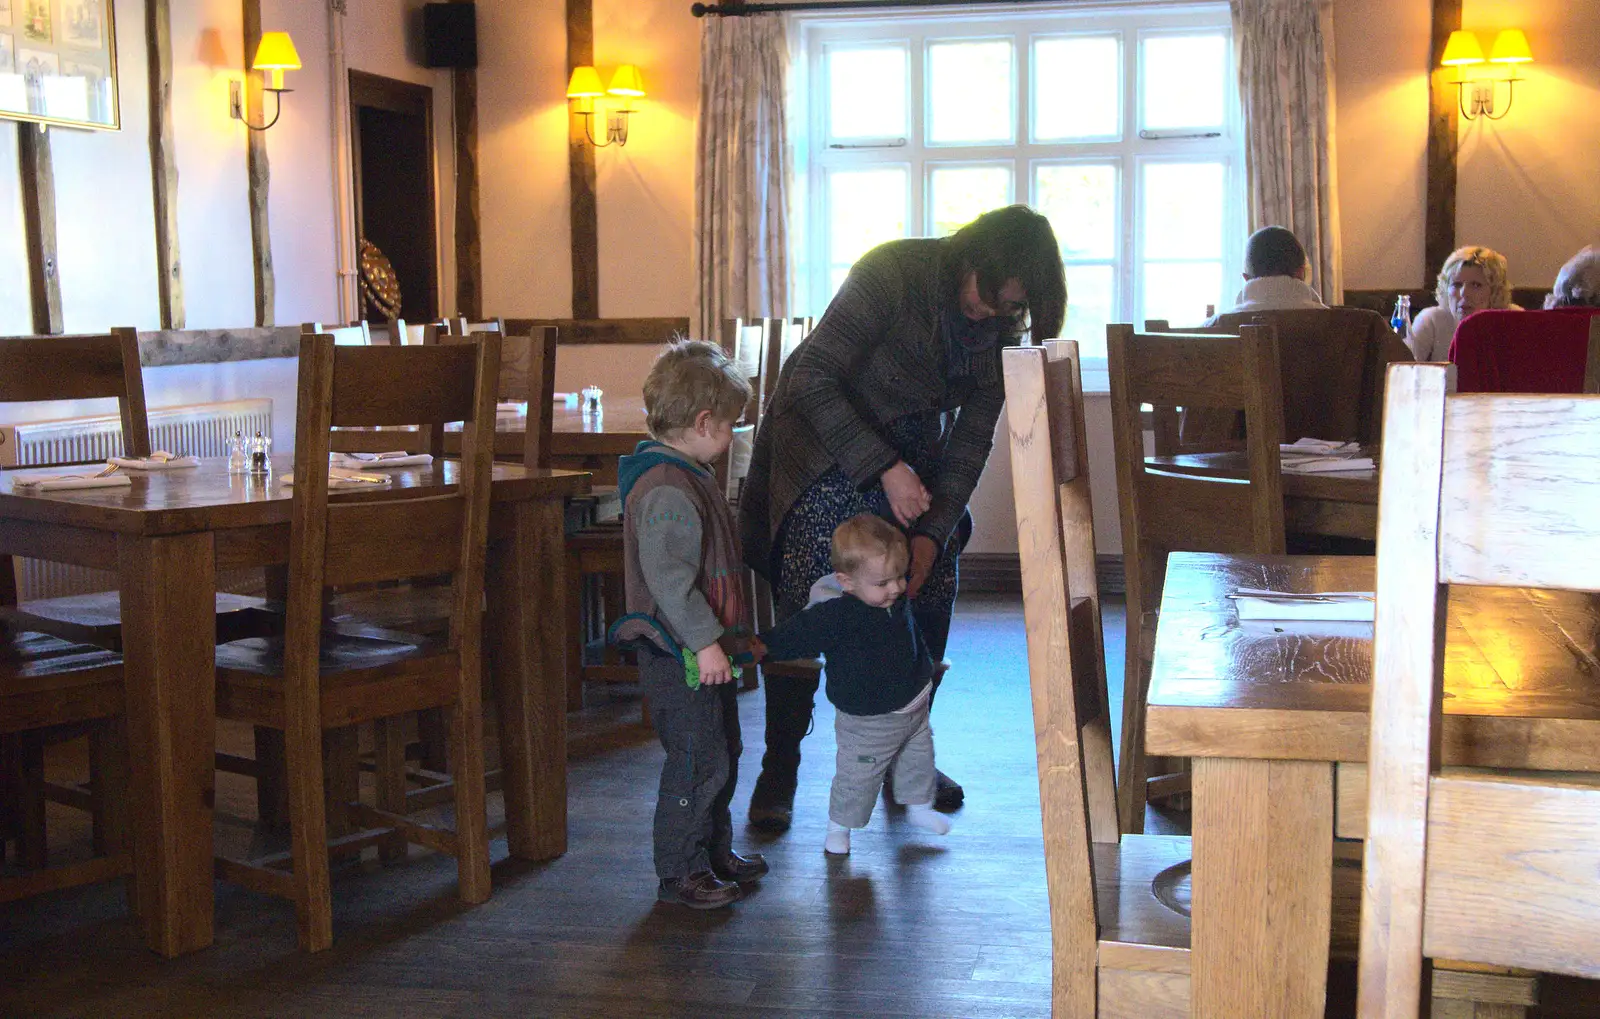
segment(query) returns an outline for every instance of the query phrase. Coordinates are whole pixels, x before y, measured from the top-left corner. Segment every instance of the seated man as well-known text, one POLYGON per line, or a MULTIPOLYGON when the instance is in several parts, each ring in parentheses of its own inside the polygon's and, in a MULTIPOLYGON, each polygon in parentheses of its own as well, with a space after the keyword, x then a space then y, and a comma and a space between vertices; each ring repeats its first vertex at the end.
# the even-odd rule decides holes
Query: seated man
POLYGON ((1304 248, 1292 232, 1282 227, 1270 226, 1256 231, 1247 241, 1245 255, 1244 287, 1237 296, 1234 305, 1223 313, 1232 313, 1325 308, 1324 304, 1317 293, 1305 281, 1308 275, 1308 266, 1304 248))

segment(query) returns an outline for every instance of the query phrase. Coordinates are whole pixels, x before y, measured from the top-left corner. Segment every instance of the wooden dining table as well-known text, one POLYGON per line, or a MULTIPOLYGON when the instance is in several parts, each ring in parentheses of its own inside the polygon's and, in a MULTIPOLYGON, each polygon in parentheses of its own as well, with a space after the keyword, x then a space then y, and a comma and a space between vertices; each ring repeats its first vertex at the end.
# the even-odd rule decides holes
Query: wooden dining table
MULTIPOLYGON (((553 431, 551 445, 551 465, 556 468, 589 472, 596 484, 616 484, 617 457, 633 452, 638 443, 649 438, 643 397, 636 395, 613 395, 603 397, 599 414, 586 411, 575 405, 557 404, 553 411, 553 431)), ((373 452, 422 448, 416 430, 407 428, 336 429, 342 440, 338 447, 350 451, 373 452)), ((526 430, 526 404, 502 404, 496 420, 495 453, 497 459, 519 461, 523 458, 526 430)), ((458 428, 446 430, 443 447, 448 455, 460 454, 460 433, 458 428)))
MULTIPOLYGON (((1331 917, 1332 845, 1337 825, 1339 835, 1361 837, 1365 807, 1364 763, 1368 736, 1372 651, 1371 625, 1240 621, 1230 595, 1243 587, 1300 593, 1373 590, 1375 559, 1361 556, 1266 556, 1172 553, 1156 633, 1145 746, 1150 754, 1193 758, 1192 1015, 1199 1017, 1321 1017, 1324 1011, 1331 917)), ((1449 593, 1442 761, 1444 765, 1600 772, 1600 595, 1455 586, 1449 593)))
MULTIPOLYGON (((1298 473, 1285 470, 1282 475, 1285 509, 1285 530, 1292 534, 1322 535, 1371 540, 1376 538, 1378 494, 1378 472, 1375 467, 1370 469, 1324 473, 1298 473)), ((1146 462, 1149 467, 1172 472, 1221 477, 1248 478, 1248 465, 1245 452, 1241 450, 1147 457, 1146 462)), ((1363 448, 1360 456, 1374 456, 1376 451, 1363 448)))
MULTIPOLYGON (((0 472, 0 552, 116 572, 121 599, 138 916, 150 949, 169 957, 207 947, 213 940, 213 816, 216 741, 214 616, 217 572, 226 569, 281 566, 289 561, 292 490, 278 480, 293 458, 275 456, 272 476, 229 475, 224 460, 205 460, 195 469, 130 473, 132 485, 19 495, 13 472, 0 472)), ((566 850, 563 501, 589 490, 588 474, 494 464, 485 629, 497 695, 508 842, 512 856, 534 860, 552 859, 566 850)), ((429 466, 387 470, 398 486, 454 485, 460 464, 437 461, 429 466)))

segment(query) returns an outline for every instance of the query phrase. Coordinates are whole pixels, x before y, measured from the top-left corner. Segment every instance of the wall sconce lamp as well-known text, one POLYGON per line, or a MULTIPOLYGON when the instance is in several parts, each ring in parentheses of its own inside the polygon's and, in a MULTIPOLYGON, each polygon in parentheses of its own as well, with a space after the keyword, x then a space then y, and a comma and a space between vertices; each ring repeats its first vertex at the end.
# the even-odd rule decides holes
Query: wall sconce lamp
POLYGON ((1519 29, 1506 29, 1498 32, 1486 63, 1511 65, 1509 77, 1501 79, 1489 76, 1471 77, 1468 68, 1481 67, 1486 62, 1483 50, 1474 32, 1462 30, 1453 31, 1441 59, 1441 66, 1459 68, 1455 83, 1458 89, 1458 102, 1463 117, 1469 121, 1481 117, 1493 120, 1502 119, 1509 111, 1514 98, 1514 85, 1519 79, 1515 65, 1533 61, 1524 32, 1519 29), (1507 86, 1507 98, 1504 108, 1496 115, 1494 93, 1496 82, 1503 80, 1507 86), (1470 112, 1466 100, 1466 88, 1470 83, 1472 91, 1470 112))
POLYGON ((263 73, 265 81, 262 89, 275 95, 275 111, 271 120, 260 126, 252 124, 245 118, 242 95, 242 83, 238 81, 231 82, 230 95, 230 108, 231 116, 244 122, 246 127, 255 131, 265 131, 274 126, 281 115, 282 95, 293 90, 283 87, 284 71, 301 69, 302 63, 288 32, 273 31, 263 33, 252 64, 252 70, 263 73))
POLYGON ((606 143, 597 141, 592 130, 592 122, 596 112, 594 105, 595 100, 607 95, 622 96, 626 105, 627 99, 645 96, 641 72, 636 65, 626 64, 618 67, 614 73, 609 88, 602 88, 599 74, 593 66, 583 65, 574 68, 566 93, 573 112, 584 118, 585 136, 594 147, 606 147, 612 144, 625 145, 628 137, 629 116, 634 110, 627 105, 607 110, 606 143))

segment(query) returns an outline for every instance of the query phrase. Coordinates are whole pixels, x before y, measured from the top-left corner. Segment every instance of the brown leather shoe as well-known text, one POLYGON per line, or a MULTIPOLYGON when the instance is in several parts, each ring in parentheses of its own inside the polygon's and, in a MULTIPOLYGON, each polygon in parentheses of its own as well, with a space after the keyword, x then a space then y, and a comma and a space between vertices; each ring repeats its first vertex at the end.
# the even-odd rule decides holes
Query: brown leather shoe
POLYGON ((725 853, 711 855, 711 867, 716 877, 726 882, 748 883, 758 880, 769 872, 769 866, 761 854, 752 854, 744 857, 730 850, 725 853))
POLYGON ((677 903, 694 909, 708 910, 726 907, 741 898, 739 884, 720 880, 711 870, 696 873, 680 879, 662 879, 658 888, 658 901, 677 903))

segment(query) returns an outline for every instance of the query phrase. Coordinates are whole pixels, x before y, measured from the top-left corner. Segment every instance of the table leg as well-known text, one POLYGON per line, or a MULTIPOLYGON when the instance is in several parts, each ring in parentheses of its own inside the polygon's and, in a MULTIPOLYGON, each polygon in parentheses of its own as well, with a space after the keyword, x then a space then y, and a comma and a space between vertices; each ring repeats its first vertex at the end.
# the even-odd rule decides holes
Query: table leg
POLYGON ((1319 1019, 1324 1014, 1331 917, 1332 845, 1332 765, 1322 762, 1198 758, 1193 761, 1192 1015, 1201 1019, 1319 1019))
POLYGON ((565 592, 564 503, 559 499, 517 502, 508 508, 511 522, 489 552, 486 576, 489 644, 496 687, 508 841, 511 856, 539 861, 559 856, 567 850, 565 639, 565 592))
POLYGON ((124 654, 138 911, 149 947, 167 958, 209 946, 213 939, 213 828, 215 724, 215 563, 213 537, 209 532, 157 538, 120 537, 119 556, 124 654))

